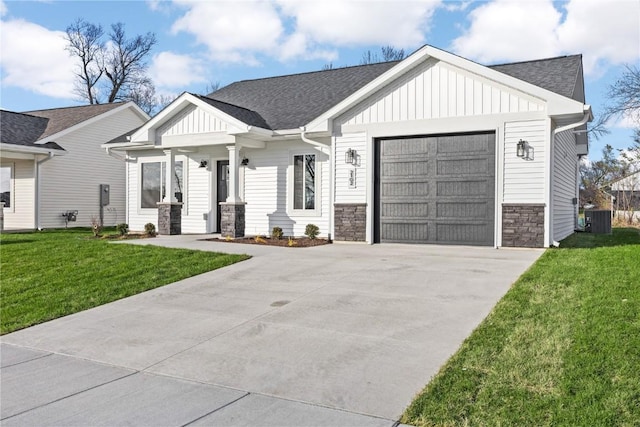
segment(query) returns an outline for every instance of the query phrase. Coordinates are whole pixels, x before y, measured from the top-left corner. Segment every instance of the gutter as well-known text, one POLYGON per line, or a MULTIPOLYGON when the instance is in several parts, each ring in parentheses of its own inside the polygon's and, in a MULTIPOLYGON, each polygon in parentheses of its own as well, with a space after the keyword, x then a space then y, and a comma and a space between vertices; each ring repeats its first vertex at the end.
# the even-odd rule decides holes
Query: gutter
POLYGON ((41 191, 40 188, 41 184, 40 177, 40 165, 50 160, 55 156, 51 150, 48 154, 48 156, 40 160, 36 160, 34 170, 35 168, 35 178, 36 182, 35 189, 34 207, 35 213, 36 227, 38 230, 42 230, 41 226, 40 203, 40 199, 39 201, 41 191))
POLYGON ((554 137, 559 133, 579 127, 585 124, 593 118, 590 104, 585 106, 584 113, 583 117, 580 121, 570 124, 554 129, 553 133, 554 137))
MULTIPOLYGON (((333 206, 332 206, 334 195, 333 168, 333 160, 334 158, 333 153, 332 146, 336 146, 332 143, 329 147, 326 145, 308 138, 306 135, 306 127, 302 126, 304 127, 300 127, 300 137, 304 142, 314 146, 324 153, 325 148, 329 148, 329 154, 328 152, 329 162, 329 180, 330 184, 329 189, 329 207, 328 230, 328 239, 331 240, 332 238, 333 226, 333 206)), ((321 182, 319 186, 322 186, 321 182)))

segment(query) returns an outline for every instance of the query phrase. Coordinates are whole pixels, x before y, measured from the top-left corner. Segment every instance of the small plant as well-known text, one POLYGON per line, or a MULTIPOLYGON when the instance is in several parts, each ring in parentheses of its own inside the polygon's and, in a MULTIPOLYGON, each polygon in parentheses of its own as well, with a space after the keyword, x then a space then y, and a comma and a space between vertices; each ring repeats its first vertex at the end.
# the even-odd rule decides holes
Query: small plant
POLYGON ((101 226, 99 218, 94 215, 90 218, 91 227, 94 237, 99 237, 102 230, 102 226, 101 226))
POLYGON ((231 236, 230 235, 226 235, 228 236, 225 236, 225 241, 227 241, 228 242, 233 240, 231 236))
POLYGON ((296 241, 291 237, 289 237, 288 240, 288 246, 291 247, 295 246, 297 245, 297 241, 296 241))
POLYGON ((267 243, 267 242, 264 237, 260 236, 256 236, 254 239, 256 243, 263 243, 263 244, 267 243))
POLYGON ((121 236, 126 236, 129 230, 129 227, 127 223, 121 223, 116 225, 116 229, 120 235, 121 236))
POLYGON ((146 225, 145 223, 144 229, 145 235, 152 237, 156 236, 156 228, 154 224, 152 223, 147 223, 146 225))
POLYGON ((305 233, 304 233, 308 238, 312 240, 316 239, 319 233, 319 227, 313 224, 307 224, 306 228, 305 229, 305 233))
POLYGON ((279 227, 275 226, 277 227, 273 227, 271 235, 271 237, 277 240, 278 240, 282 239, 283 235, 283 231, 281 227, 279 227))

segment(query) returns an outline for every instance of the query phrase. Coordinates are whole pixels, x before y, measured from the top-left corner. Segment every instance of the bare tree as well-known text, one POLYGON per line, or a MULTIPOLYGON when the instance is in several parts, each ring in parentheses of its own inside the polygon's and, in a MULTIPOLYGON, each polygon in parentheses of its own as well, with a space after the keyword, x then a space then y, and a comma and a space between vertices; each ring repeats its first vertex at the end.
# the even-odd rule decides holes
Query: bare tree
POLYGON ((99 102, 96 86, 103 74, 103 56, 104 44, 102 41, 103 31, 101 26, 89 23, 81 19, 77 19, 74 23, 68 26, 66 30, 67 49, 71 55, 75 55, 79 58, 80 62, 75 73, 76 78, 74 92, 78 97, 89 102, 89 104, 94 104, 99 102))
POLYGON ((322 66, 321 71, 326 71, 334 69, 334 67, 333 62, 328 62, 322 66))
POLYGON ((360 65, 365 65, 382 62, 397 61, 404 59, 406 55, 404 49, 398 49, 391 46, 382 46, 381 49, 381 54, 380 56, 376 53, 369 50, 363 53, 360 63, 360 65))
POLYGON ((222 84, 218 81, 214 82, 215 81, 209 81, 205 88, 205 92, 206 94, 210 94, 222 88, 222 84))
POLYGON ((120 100, 130 100, 135 91, 150 91, 153 84, 146 74, 147 68, 146 58, 157 41, 154 33, 148 33, 143 36, 139 35, 127 40, 123 23, 117 23, 112 25, 109 35, 110 41, 105 57, 104 72, 109 82, 108 102, 114 102, 120 100))

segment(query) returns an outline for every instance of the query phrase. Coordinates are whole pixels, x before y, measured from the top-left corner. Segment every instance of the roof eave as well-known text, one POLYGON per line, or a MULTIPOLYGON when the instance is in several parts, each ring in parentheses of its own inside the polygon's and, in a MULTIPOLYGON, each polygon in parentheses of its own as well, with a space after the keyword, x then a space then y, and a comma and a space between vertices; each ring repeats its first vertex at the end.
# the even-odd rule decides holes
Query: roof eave
POLYGON ((58 150, 58 149, 42 147, 24 146, 24 145, 1 142, 0 145, 0 151, 14 152, 32 154, 44 154, 63 155, 67 154, 67 151, 63 149, 58 150))

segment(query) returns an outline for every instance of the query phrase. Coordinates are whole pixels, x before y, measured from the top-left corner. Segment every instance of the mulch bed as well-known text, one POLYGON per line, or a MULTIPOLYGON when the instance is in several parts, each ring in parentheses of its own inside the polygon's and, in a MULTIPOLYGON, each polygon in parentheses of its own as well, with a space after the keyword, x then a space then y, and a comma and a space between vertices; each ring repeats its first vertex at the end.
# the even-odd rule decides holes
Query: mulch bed
POLYGON ((204 240, 231 243, 248 244, 268 246, 291 247, 311 247, 329 244, 331 243, 329 240, 320 238, 310 239, 306 237, 292 238, 283 237, 282 239, 274 239, 267 237, 257 236, 259 237, 247 237, 232 239, 217 238, 203 239, 204 240))

